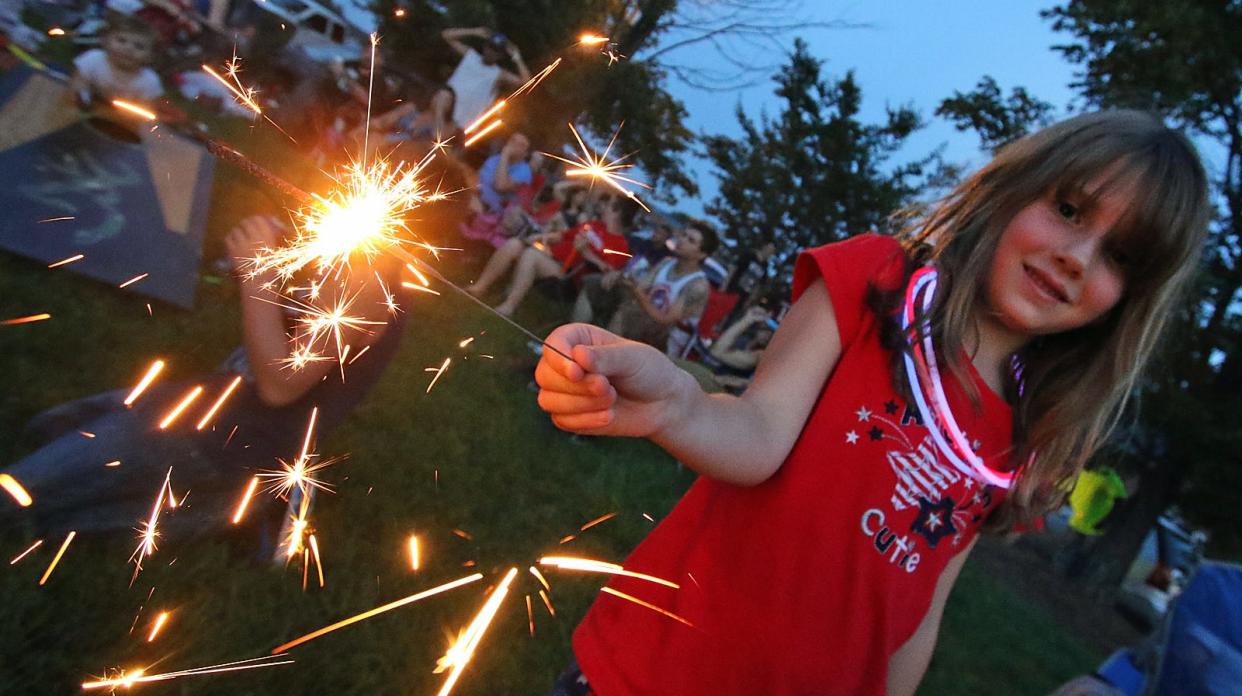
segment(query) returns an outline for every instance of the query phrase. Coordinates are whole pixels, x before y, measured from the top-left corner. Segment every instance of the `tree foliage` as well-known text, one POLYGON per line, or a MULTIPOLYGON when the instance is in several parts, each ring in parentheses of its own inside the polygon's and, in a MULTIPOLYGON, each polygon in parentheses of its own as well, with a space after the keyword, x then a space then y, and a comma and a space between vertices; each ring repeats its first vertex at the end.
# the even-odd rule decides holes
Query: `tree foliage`
POLYGON ((1228 0, 1187 0, 1147 4, 1130 0, 1074 0, 1043 12, 1055 29, 1071 35, 1073 41, 1054 47, 1080 69, 1073 84, 1089 107, 1134 107, 1160 113, 1195 137, 1209 157, 1218 209, 1200 278, 1171 335, 1161 368, 1146 386, 1137 430, 1145 433, 1133 455, 1144 484, 1120 512, 1119 524, 1097 544, 1099 554, 1118 554, 1136 548, 1154 516, 1175 499, 1191 518, 1211 529, 1216 553, 1238 553, 1242 548, 1236 513, 1242 506, 1242 472, 1236 461, 1241 430, 1242 328, 1236 305, 1242 284, 1242 46, 1242 5, 1228 0))
POLYGON ((1048 125, 1053 111, 1052 105, 1032 96, 1022 87, 1014 87, 1007 98, 1002 97, 1000 88, 992 77, 985 75, 971 92, 958 92, 942 101, 934 114, 951 120, 959 131, 973 130, 979 135, 982 148, 995 152, 1005 145, 1021 137, 1031 130, 1048 125))
POLYGON ((825 79, 821 74, 823 62, 808 54, 806 44, 798 40, 788 62, 774 78, 782 107, 775 119, 762 114, 757 122, 739 106, 736 114, 744 135, 739 139, 717 135, 704 138, 706 153, 721 178, 720 195, 706 208, 724 224, 726 234, 739 242, 739 247, 758 246, 769 240, 777 245, 775 277, 788 281, 797 250, 835 241, 880 227, 888 215, 910 202, 940 161, 936 153, 898 166, 889 166, 890 160, 922 123, 919 114, 909 107, 889 109, 884 123, 868 124, 859 119, 863 91, 850 71, 839 79, 825 79))

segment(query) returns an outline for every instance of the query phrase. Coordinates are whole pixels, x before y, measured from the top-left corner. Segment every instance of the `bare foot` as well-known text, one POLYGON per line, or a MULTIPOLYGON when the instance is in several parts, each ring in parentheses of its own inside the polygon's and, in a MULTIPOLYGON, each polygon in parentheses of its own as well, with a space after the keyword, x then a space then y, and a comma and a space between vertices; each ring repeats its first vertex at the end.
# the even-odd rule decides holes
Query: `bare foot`
POLYGON ((476 298, 480 298, 486 293, 486 288, 476 284, 471 284, 465 288, 465 291, 476 298))
POLYGON ((511 307, 506 303, 502 303, 493 308, 499 314, 506 317, 511 317, 515 310, 515 308, 511 307))

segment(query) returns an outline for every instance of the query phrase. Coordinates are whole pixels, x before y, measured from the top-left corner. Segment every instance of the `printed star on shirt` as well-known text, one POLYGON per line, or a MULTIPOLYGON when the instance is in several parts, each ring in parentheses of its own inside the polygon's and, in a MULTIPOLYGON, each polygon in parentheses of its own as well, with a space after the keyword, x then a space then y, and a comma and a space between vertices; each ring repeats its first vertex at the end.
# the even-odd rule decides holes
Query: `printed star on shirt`
POLYGON ((930 548, 934 548, 943 538, 957 534, 959 530, 955 526, 951 515, 956 503, 948 496, 944 496, 938 502, 933 503, 924 498, 920 497, 918 503, 920 510, 910 529, 914 532, 925 538, 930 548))
POLYGON ((846 435, 846 442, 849 444, 855 444, 859 441, 859 436, 857 432, 850 430, 846 435))
POLYGON ((883 435, 883 431, 877 426, 873 426, 869 432, 868 430, 868 434, 871 440, 876 441, 882 439, 883 435))
POLYGON ((889 400, 885 402, 884 407, 885 413, 889 415, 895 415, 898 410, 898 405, 894 400, 889 400))
POLYGON ((855 412, 860 422, 868 421, 872 413, 864 406, 855 412))

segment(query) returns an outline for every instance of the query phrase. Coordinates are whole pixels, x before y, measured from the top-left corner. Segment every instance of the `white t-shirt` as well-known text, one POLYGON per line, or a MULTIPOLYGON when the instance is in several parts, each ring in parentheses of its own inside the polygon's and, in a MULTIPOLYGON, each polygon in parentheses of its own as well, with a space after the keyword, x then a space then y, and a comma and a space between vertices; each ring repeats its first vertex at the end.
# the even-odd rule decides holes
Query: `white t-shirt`
POLYGON ((93 88, 112 97, 142 101, 151 101, 162 96, 163 90, 159 77, 152 69, 144 67, 133 73, 125 73, 117 71, 108 60, 104 50, 96 48, 84 52, 75 59, 74 64, 78 73, 90 83, 93 88))
POLYGON ((496 87, 502 71, 498 64, 486 65, 479 53, 468 49, 447 82, 456 96, 452 120, 459 126, 464 128, 481 115, 492 103, 496 87))

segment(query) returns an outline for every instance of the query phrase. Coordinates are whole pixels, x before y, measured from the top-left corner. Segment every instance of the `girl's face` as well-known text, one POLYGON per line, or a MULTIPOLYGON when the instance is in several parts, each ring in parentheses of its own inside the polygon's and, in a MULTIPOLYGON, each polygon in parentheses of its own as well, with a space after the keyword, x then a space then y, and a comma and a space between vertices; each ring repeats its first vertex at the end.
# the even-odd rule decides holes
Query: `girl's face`
POLYGON ((1129 253, 1110 232, 1125 212, 1132 193, 1125 186, 1113 187, 1098 196, 1092 196, 1107 180, 1099 176, 1080 191, 1062 195, 1053 190, 1019 211, 1002 232, 992 263, 986 287, 987 318, 1021 338, 1063 332, 1084 326, 1103 316, 1119 302, 1125 288, 1125 274, 1129 253))

